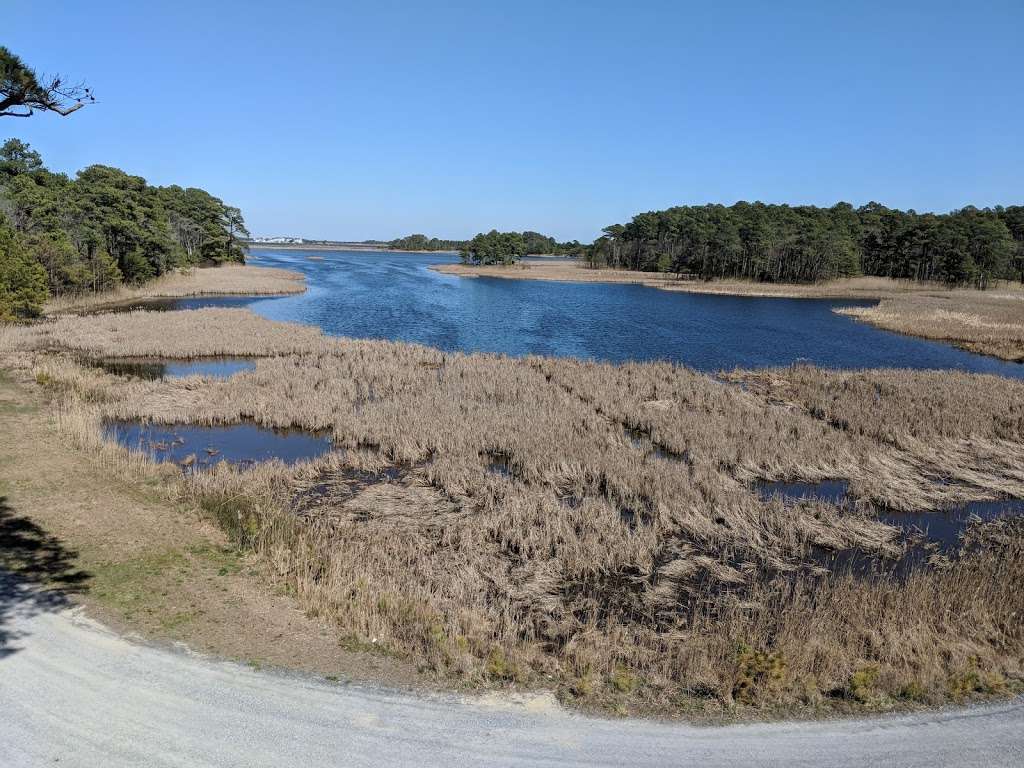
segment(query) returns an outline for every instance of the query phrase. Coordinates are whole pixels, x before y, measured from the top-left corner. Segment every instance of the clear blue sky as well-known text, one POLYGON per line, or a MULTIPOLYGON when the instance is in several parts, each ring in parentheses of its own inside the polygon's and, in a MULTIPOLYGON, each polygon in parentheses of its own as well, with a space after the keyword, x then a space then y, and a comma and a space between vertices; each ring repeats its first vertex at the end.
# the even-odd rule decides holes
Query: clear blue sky
POLYGON ((829 205, 840 199, 930 210, 1024 202, 1024 2, 622 2, 231 2, 224 0, 149 2, 5 0, 0 8, 0 40, 37 69, 84 77, 102 102, 68 117, 2 118, 0 139, 14 135, 35 145, 51 168, 73 172, 91 163, 113 164, 158 184, 198 185, 241 207, 254 233, 345 239, 386 238, 414 232, 461 238, 484 229, 532 229, 589 242, 607 224, 626 220, 635 213, 680 204, 753 200, 829 205))

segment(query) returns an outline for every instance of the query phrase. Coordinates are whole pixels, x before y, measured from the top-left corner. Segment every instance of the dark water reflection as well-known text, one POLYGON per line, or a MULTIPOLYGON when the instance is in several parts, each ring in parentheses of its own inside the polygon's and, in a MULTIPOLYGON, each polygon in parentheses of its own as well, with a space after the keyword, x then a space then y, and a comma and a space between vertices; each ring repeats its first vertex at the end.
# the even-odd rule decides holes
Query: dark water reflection
POLYGON ((158 461, 170 461, 194 469, 211 466, 221 461, 242 465, 277 459, 287 464, 318 457, 330 451, 332 447, 329 437, 296 430, 274 430, 247 423, 223 426, 174 425, 146 424, 130 421, 110 421, 105 426, 105 436, 130 449, 142 451, 158 461))
POLYGON ((429 265, 457 261, 453 255, 339 251, 278 251, 258 249, 250 255, 251 264, 285 268, 305 273, 309 290, 304 294, 281 297, 193 298, 161 301, 158 307, 188 309, 209 306, 246 306, 267 318, 319 326, 329 334, 363 338, 380 338, 420 343, 446 350, 499 352, 512 355, 543 354, 621 362, 629 360, 669 360, 705 370, 783 366, 802 361, 838 368, 891 367, 961 370, 1024 378, 1024 366, 966 352, 946 344, 885 332, 830 311, 837 306, 865 305, 873 302, 721 296, 675 293, 635 285, 571 283, 490 278, 461 278, 431 271, 429 265))
POLYGON ((94 361, 89 363, 113 375, 128 376, 149 380, 183 378, 193 376, 199 376, 211 378, 228 378, 238 372, 256 369, 255 360, 242 358, 198 358, 186 360, 167 360, 147 358, 119 358, 94 361))
POLYGON ((103 313, 120 314, 142 309, 149 311, 168 311, 185 308, 190 309, 197 309, 209 307, 234 308, 243 308, 249 306, 254 300, 254 296, 201 296, 181 298, 154 298, 96 307, 89 310, 88 314, 98 314, 103 313))

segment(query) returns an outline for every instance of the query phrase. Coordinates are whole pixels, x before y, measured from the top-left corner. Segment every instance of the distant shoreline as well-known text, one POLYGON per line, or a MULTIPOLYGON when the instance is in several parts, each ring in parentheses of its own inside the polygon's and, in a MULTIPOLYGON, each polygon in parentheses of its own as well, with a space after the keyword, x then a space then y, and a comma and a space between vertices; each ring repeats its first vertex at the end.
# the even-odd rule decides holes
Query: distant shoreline
POLYGON ((251 250, 311 250, 334 251, 371 251, 428 254, 458 254, 458 250, 432 250, 402 249, 375 245, 342 243, 332 244, 264 243, 249 243, 245 246, 251 250))
POLYGON ((871 299, 877 300, 899 293, 935 290, 934 286, 921 287, 884 278, 853 278, 814 284, 766 283, 735 279, 700 280, 679 278, 673 274, 608 268, 592 269, 579 262, 561 261, 522 263, 507 266, 499 265, 478 266, 465 264, 437 264, 430 267, 433 271, 464 277, 493 277, 505 279, 552 281, 584 283, 614 283, 640 285, 677 292, 742 296, 784 298, 871 299))
MULTIPOLYGON (((251 250, 306 250, 329 251, 361 251, 399 253, 459 255, 459 249, 436 250, 420 249, 406 249, 364 244, 348 244, 338 243, 334 244, 260 243, 250 243, 245 246, 251 250)), ((571 261, 570 257, 559 254, 527 254, 526 259, 548 259, 562 261, 571 261)))

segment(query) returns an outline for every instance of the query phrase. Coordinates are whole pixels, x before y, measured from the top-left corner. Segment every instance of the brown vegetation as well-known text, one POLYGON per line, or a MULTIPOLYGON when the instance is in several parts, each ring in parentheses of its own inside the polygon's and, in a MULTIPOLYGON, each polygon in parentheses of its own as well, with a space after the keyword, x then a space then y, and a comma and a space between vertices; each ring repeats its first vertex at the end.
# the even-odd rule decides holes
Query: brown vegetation
POLYGON ((300 293, 305 291, 304 278, 300 273, 274 268, 232 264, 225 264, 217 267, 197 268, 169 273, 137 287, 120 286, 114 290, 106 293, 65 296, 50 301, 45 305, 48 314, 85 309, 94 309, 153 298, 174 298, 203 295, 276 295, 300 293))
POLYGON ((161 314, 157 323, 142 313, 62 319, 36 327, 8 329, 0 339, 8 364, 28 367, 60 397, 63 430, 100 453, 125 457, 123 450, 101 445, 101 420, 116 417, 219 425, 251 420, 263 425, 332 431, 337 452, 294 468, 271 462, 248 470, 224 466, 178 479, 180 492, 201 504, 238 540, 262 552, 294 586, 305 609, 334 621, 340 634, 416 660, 459 680, 557 686, 564 698, 623 707, 715 710, 733 703, 767 706, 891 706, 898 701, 942 701, 1012 687, 1021 679, 1024 554, 1020 527, 1010 523, 976 524, 969 552, 903 577, 829 572, 821 553, 856 551, 894 559, 906 545, 896 529, 876 519, 873 504, 920 510, 959 500, 1024 495, 1024 384, 994 377, 903 371, 832 372, 800 367, 763 373, 734 372, 727 383, 669 364, 610 365, 557 359, 451 354, 408 344, 323 338, 318 332, 257 319, 245 310, 202 310, 161 314), (231 379, 125 380, 74 363, 80 354, 270 354, 231 379), (763 500, 750 486, 755 479, 849 479, 858 505, 763 500))
POLYGON ((260 356, 315 352, 329 342, 318 328, 280 323, 263 319, 244 309, 209 308, 186 312, 153 312, 141 310, 119 313, 105 313, 82 316, 67 315, 20 327, 0 326, 0 348, 31 350, 59 349, 100 358, 130 358, 161 357, 182 359, 225 355, 260 356))
POLYGON ((960 290, 945 294, 913 295, 885 298, 878 306, 845 308, 836 311, 884 329, 931 339, 949 342, 973 352, 991 355, 1004 359, 1024 362, 1024 292, 1004 288, 985 292, 960 290))
POLYGON ((0 372, 0 568, 49 589, 37 595, 14 593, 6 582, 0 606, 0 655, 20 648, 21 642, 10 643, 9 615, 16 602, 32 599, 32 610, 54 610, 66 607, 68 593, 94 617, 116 630, 162 642, 182 643, 194 651, 265 666, 284 666, 319 675, 403 685, 426 684, 412 664, 340 644, 327 619, 304 617, 291 588, 255 553, 242 550, 183 497, 177 504, 176 468, 129 460, 124 451, 93 442, 89 451, 78 450, 69 436, 75 430, 65 409, 59 432, 49 415, 44 393, 30 377, 0 372))

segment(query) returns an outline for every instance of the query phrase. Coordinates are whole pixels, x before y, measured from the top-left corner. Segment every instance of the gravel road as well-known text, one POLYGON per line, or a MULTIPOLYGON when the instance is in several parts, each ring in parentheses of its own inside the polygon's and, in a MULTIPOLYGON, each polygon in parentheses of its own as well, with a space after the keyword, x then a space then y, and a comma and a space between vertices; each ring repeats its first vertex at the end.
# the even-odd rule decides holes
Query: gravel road
POLYGON ((425 697, 270 672, 135 642, 118 636, 85 617, 79 609, 38 610, 31 600, 7 600, 0 643, 0 767, 17 768, 32 766, 304 766, 622 766, 907 766, 1024 766, 1024 702, 900 717, 806 723, 706 727, 594 719, 568 714, 540 699, 514 704, 495 697, 471 700, 445 696, 425 697))

